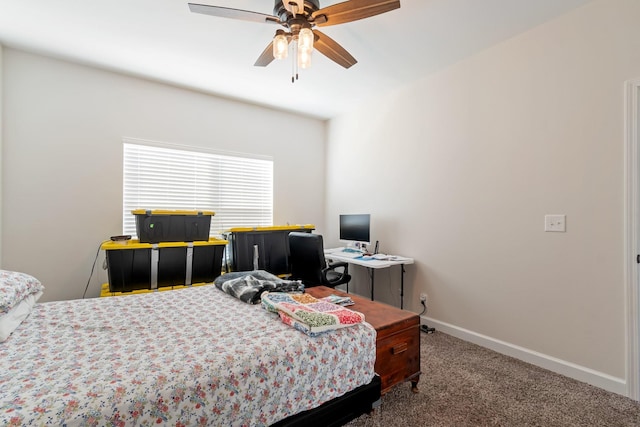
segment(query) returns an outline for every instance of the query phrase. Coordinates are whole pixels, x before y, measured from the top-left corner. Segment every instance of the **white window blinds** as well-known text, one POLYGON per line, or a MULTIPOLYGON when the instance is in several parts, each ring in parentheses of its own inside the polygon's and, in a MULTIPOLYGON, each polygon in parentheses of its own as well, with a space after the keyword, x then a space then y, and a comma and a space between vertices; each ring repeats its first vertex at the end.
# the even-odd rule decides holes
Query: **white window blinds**
POLYGON ((125 139, 123 161, 123 234, 136 235, 135 219, 131 211, 137 209, 206 210, 215 212, 211 222, 211 235, 217 235, 231 227, 272 226, 273 208, 273 161, 268 159, 222 155, 217 153, 174 148, 164 144, 135 141, 125 139))

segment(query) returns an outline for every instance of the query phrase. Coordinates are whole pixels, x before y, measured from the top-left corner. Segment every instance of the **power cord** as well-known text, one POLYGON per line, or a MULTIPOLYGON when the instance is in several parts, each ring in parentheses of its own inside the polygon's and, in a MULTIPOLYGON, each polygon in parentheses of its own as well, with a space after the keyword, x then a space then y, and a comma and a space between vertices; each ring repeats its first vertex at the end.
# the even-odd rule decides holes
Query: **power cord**
MULTIPOLYGON (((428 325, 424 324, 420 326, 420 330, 426 333, 430 334, 435 332, 435 328, 433 327, 429 327, 428 325)), ((427 308, 426 301, 422 300, 421 299, 421 303, 423 307, 423 311, 418 315, 421 316, 427 311, 427 308)))
POLYGON ((419 316, 422 316, 427 310, 426 302, 423 300, 421 300, 421 303, 423 307, 422 311, 419 314, 419 316))
POLYGON ((86 285, 85 289, 83 293, 82 299, 84 299, 94 272, 95 267, 101 248, 103 244, 107 242, 108 241, 104 241, 102 242, 101 242, 96 253, 96 254, 92 267, 91 272, 86 285))

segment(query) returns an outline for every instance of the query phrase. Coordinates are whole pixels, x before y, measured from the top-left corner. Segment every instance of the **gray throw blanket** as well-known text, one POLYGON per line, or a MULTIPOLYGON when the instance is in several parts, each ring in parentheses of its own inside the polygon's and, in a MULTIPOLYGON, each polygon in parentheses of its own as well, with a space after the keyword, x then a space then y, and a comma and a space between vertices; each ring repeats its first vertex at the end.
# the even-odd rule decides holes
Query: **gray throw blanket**
POLYGON ((216 278, 214 283, 217 288, 237 298, 246 303, 253 304, 260 303, 262 294, 266 291, 273 292, 295 292, 299 293, 304 292, 304 286, 301 281, 284 280, 264 270, 249 271, 226 273, 216 278))

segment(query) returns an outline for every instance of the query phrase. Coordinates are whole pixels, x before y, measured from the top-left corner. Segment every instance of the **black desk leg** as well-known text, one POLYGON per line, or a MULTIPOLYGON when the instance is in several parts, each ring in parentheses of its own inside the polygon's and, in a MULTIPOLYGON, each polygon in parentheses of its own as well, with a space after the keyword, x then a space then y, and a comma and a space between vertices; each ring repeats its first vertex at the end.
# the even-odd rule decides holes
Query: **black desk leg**
POLYGON ((403 309, 403 304, 404 286, 404 275, 405 271, 404 264, 401 264, 401 290, 400 295, 401 297, 400 308, 403 309))
POLYGON ((371 282, 370 281, 371 289, 371 299, 373 302, 374 298, 374 273, 375 269, 370 268, 371 282))
MULTIPOLYGON (((400 264, 401 270, 401 288, 400 295, 401 299, 400 304, 400 308, 403 309, 404 287, 404 277, 405 269, 404 264, 400 264)), ((374 275, 375 269, 371 268, 368 268, 370 275, 371 298, 372 302, 374 299, 374 275)))

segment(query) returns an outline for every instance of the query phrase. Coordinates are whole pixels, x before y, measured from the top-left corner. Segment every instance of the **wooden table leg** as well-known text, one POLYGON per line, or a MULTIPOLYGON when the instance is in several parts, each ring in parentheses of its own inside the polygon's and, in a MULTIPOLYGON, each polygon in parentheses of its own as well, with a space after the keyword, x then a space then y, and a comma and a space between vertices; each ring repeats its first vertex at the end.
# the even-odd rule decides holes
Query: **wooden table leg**
POLYGON ((411 391, 414 393, 419 393, 418 384, 419 380, 419 376, 415 379, 411 380, 411 391))

